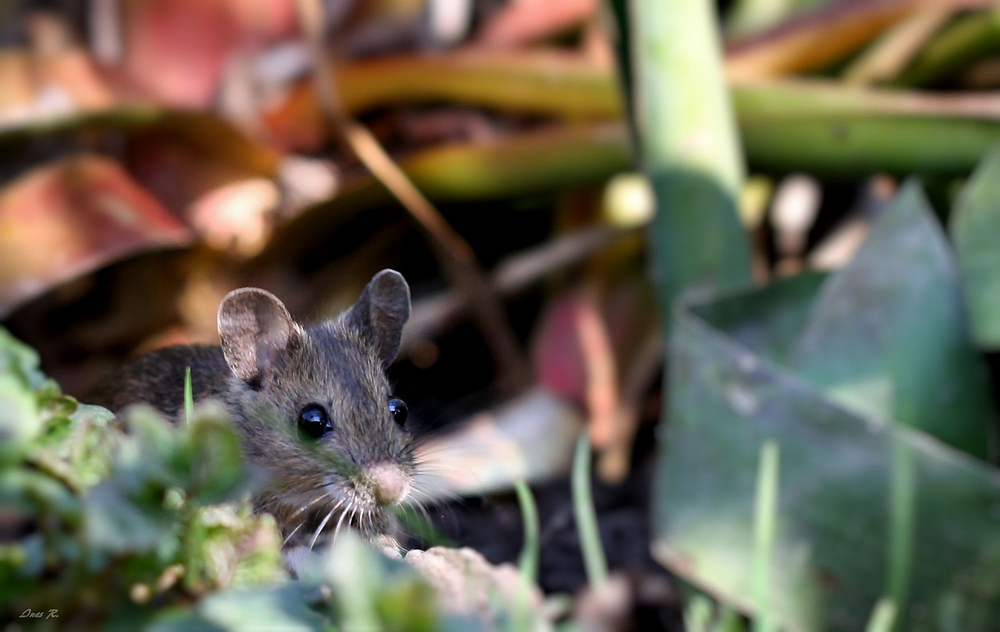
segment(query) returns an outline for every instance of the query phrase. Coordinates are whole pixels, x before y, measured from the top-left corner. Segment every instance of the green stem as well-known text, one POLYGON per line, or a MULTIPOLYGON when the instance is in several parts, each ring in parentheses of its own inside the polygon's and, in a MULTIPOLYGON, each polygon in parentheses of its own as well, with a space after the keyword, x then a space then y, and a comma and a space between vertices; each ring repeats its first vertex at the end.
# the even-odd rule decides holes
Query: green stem
POLYGON ((723 70, 714 1, 704 0, 639 0, 631 5, 632 60, 635 101, 633 116, 638 130, 640 161, 653 186, 657 201, 657 213, 651 233, 665 319, 676 295, 692 287, 721 288, 750 282, 750 256, 748 239, 738 220, 737 201, 744 177, 741 149, 723 70))
POLYGON ((585 567, 589 583, 596 587, 605 584, 608 579, 608 568, 600 537, 599 529, 591 491, 591 462, 589 432, 583 431, 577 441, 572 469, 572 490, 574 510, 578 534, 580 538, 585 567))
POLYGON ((536 581, 540 554, 539 523, 536 506, 530 489, 522 479, 515 483, 515 487, 522 513, 523 520, 524 542, 519 559, 520 581, 515 613, 515 622, 518 630, 532 630, 531 613, 528 604, 528 597, 532 584, 536 581))

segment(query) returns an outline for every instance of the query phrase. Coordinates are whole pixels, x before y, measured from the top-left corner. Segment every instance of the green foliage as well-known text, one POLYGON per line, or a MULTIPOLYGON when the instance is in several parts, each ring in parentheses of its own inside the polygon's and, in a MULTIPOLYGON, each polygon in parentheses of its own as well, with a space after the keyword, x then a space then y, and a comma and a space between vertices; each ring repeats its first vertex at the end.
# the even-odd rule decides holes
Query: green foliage
POLYGON ((997 247, 1000 232, 1000 146, 985 157, 956 202, 950 221, 950 232, 956 248, 961 266, 964 295, 971 325, 971 334, 976 344, 987 349, 1000 349, 1000 251, 997 247))
POLYGON ((986 457, 987 438, 995 416, 985 364, 968 343, 955 256, 917 181, 909 181, 900 190, 849 265, 827 280, 810 309, 809 319, 797 339, 789 361, 795 372, 826 391, 838 402, 854 410, 911 425, 975 456, 986 457))
POLYGON ((0 593, 8 597, 11 612, 58 610, 59 616, 46 625, 83 626, 102 621, 130 626, 146 622, 166 608, 188 604, 218 588, 265 583, 281 576, 278 533, 270 517, 253 515, 247 498, 247 480, 237 437, 220 409, 202 409, 189 427, 173 428, 150 409, 134 411, 127 428, 105 409, 78 404, 39 372, 37 355, 4 331, 0 331, 0 390, 5 405, 0 405, 4 439, 0 497, 9 511, 4 522, 5 542, 0 549, 0 593))
POLYGON ((394 630, 421 632, 450 628, 476 630, 475 623, 456 619, 442 620, 435 609, 435 600, 430 588, 416 577, 408 567, 374 552, 351 532, 346 532, 328 552, 310 559, 298 581, 284 581, 265 587, 249 587, 217 592, 206 597, 191 610, 170 612, 160 619, 152 629, 156 632, 170 632, 184 630, 229 630, 270 628, 286 630, 325 630, 335 623, 343 630, 394 630))
POLYGON ((281 538, 271 516, 253 513, 249 498, 254 479, 244 466, 237 435, 220 407, 196 406, 188 423, 172 426, 149 408, 134 408, 125 424, 103 408, 77 404, 39 371, 37 354, 0 328, 0 506, 4 506, 0 534, 0 614, 9 619, 27 611, 58 616, 32 621, 32 629, 113 627, 118 629, 191 630, 290 629, 319 630, 339 625, 352 630, 358 625, 418 632, 461 623, 440 620, 430 588, 402 564, 378 554, 352 536, 343 536, 330 551, 310 556, 299 580, 290 580, 281 560, 281 538))
MULTIPOLYGON (((953 621, 957 630, 991 630, 1000 622, 1000 586, 995 573, 1000 547, 993 508, 1000 500, 996 469, 974 455, 986 454, 987 430, 994 411, 983 366, 966 339, 958 272, 947 242, 916 185, 909 184, 879 220, 853 262, 834 275, 804 275, 763 288, 675 305, 669 379, 669 442, 662 446, 653 500, 654 554, 667 566, 728 604, 752 613, 754 555, 753 502, 762 442, 773 440, 780 447, 781 469, 770 571, 770 612, 779 628, 862 630, 879 599, 893 602, 898 630, 936 629, 937 621, 953 621)), ((877 614, 882 630, 890 614, 883 605, 877 614)), ((690 616, 703 621, 703 609, 694 608, 690 616)))

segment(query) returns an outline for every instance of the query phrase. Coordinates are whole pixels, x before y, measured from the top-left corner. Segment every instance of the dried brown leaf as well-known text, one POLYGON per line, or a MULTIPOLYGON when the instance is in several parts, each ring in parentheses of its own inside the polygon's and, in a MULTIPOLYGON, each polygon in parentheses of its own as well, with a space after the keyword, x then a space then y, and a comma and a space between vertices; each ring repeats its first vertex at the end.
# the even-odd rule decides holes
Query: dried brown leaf
POLYGON ((26 301, 58 285, 123 257, 147 250, 190 244, 193 238, 191 231, 173 216, 147 191, 133 181, 118 164, 106 158, 93 155, 79 155, 30 171, 0 189, 0 316, 5 316, 26 301))

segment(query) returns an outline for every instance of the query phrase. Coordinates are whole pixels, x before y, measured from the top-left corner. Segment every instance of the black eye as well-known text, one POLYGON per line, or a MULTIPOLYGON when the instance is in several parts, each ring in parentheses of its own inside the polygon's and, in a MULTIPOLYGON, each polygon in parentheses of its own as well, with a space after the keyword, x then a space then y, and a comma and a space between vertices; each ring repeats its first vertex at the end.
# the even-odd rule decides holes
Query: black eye
POLYGON ((407 418, 407 413, 408 413, 406 404, 400 399, 395 397, 390 397, 388 401, 388 406, 394 420, 399 426, 403 426, 407 418))
POLYGON ((326 410, 320 404, 311 404, 303 408, 299 415, 298 424, 300 430, 308 436, 317 439, 333 428, 326 410))

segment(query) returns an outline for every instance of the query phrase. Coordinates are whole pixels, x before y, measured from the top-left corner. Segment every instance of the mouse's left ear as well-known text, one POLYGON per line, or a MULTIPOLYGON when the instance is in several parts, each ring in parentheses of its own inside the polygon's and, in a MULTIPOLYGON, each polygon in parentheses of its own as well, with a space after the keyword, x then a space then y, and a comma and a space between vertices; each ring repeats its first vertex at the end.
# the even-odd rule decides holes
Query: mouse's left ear
POLYGON ((243 288, 230 292, 223 300, 218 311, 218 329, 224 357, 233 374, 251 386, 257 388, 271 364, 276 353, 286 348, 298 329, 291 316, 281 301, 271 293, 257 288, 243 288))
POLYGON ((357 301, 345 315, 348 323, 374 344, 377 353, 384 367, 388 366, 395 358, 400 346, 403 327, 410 314, 410 294, 408 285, 403 276, 395 270, 385 269, 375 275, 366 287, 357 301))

